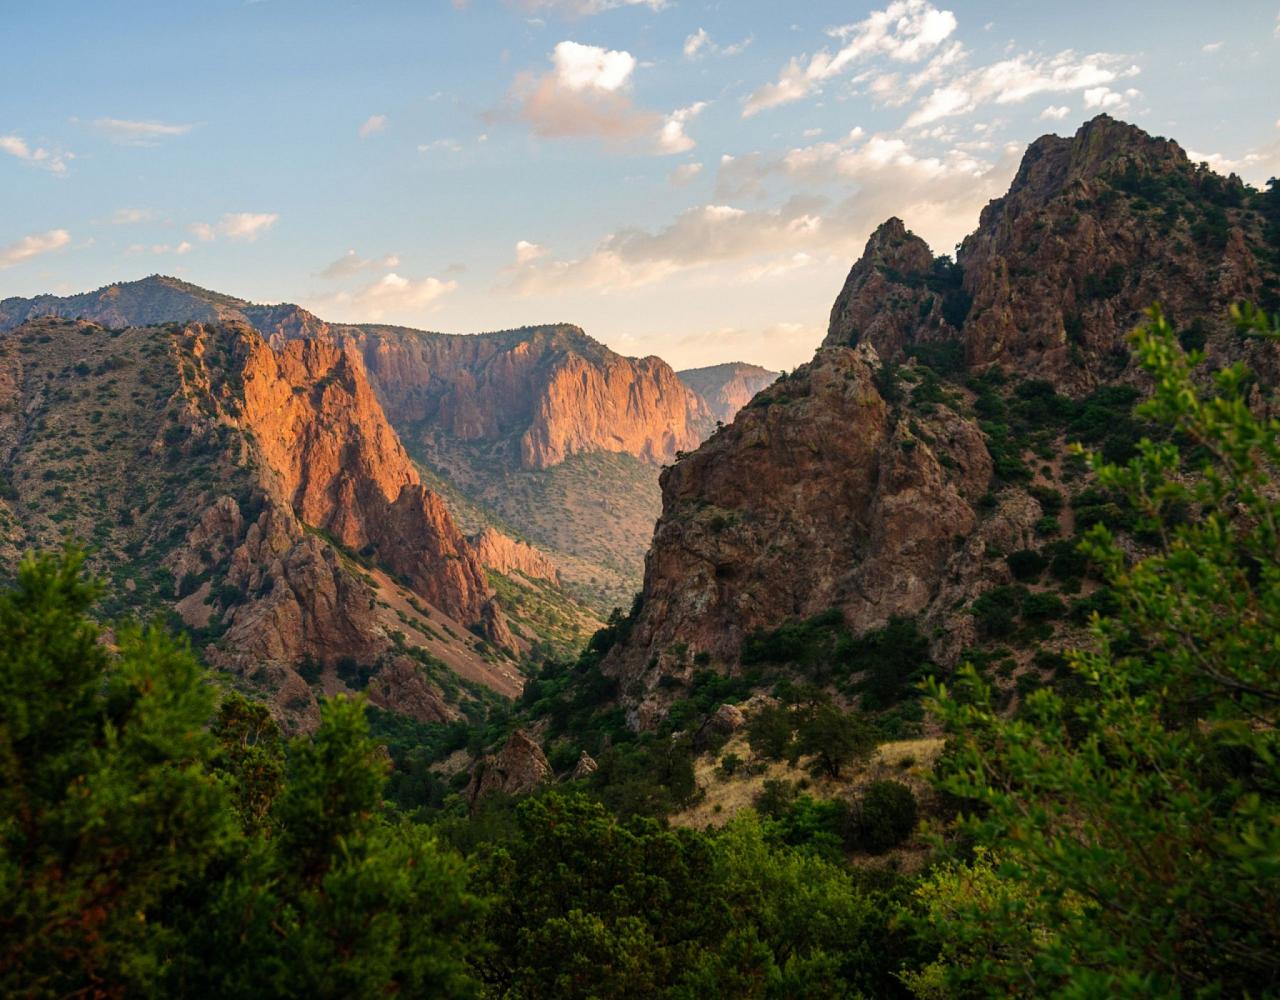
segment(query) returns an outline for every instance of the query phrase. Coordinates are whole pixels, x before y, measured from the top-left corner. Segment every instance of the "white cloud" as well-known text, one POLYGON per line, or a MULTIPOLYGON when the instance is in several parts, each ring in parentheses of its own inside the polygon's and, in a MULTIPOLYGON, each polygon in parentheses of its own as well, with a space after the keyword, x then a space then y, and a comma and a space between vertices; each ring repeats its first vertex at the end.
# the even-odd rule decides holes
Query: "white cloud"
POLYGON ((185 255, 193 249, 193 245, 185 240, 175 245, 165 244, 153 244, 149 246, 141 244, 135 244, 129 247, 128 251, 130 254, 149 253, 156 255, 185 255))
POLYGON ((693 162, 680 165, 673 170, 668 178, 673 186, 682 186, 689 183, 702 173, 704 167, 701 162, 693 162))
POLYGON ((357 131, 360 138, 366 138, 386 130, 389 120, 386 115, 377 114, 370 117, 363 122, 357 131))
POLYGON ((1094 90, 1139 73, 1124 55, 1097 53, 1081 56, 1070 49, 1053 55, 1023 54, 963 73, 933 90, 908 118, 907 127, 925 125, 946 117, 969 112, 986 103, 1006 104, 1019 102, 1038 94, 1094 90))
POLYGON ((531 12, 545 11, 571 17, 592 16, 611 10, 627 7, 646 7, 654 11, 660 11, 669 7, 669 0, 520 0, 521 6, 531 12))
POLYGON ((417 152, 424 154, 428 154, 436 152, 453 153, 458 153, 462 151, 462 147, 460 143, 451 138, 444 138, 427 143, 417 145, 417 152))
POLYGON ((164 138, 184 135, 190 132, 193 126, 189 124, 168 123, 151 120, 132 120, 112 118, 99 118, 92 123, 94 128, 115 142, 127 145, 149 146, 164 138))
POLYGON ((516 243, 515 250, 515 261, 517 265, 526 264, 545 255, 547 250, 541 245, 529 241, 521 240, 516 243))
POLYGON ((782 71, 777 82, 761 87, 751 94, 744 105, 743 116, 748 117, 764 110, 802 99, 825 82, 851 70, 854 65, 867 58, 878 55, 902 62, 916 62, 925 57, 955 31, 958 22, 952 12, 938 9, 926 0, 896 0, 883 10, 872 12, 864 21, 828 30, 828 34, 844 44, 835 54, 825 48, 807 59, 793 58, 782 71))
POLYGON ((252 242, 275 225, 278 220, 278 215, 274 213, 247 213, 225 213, 216 225, 200 222, 191 224, 188 229, 202 242, 210 242, 221 236, 234 240, 252 242))
POLYGON ((1232 173, 1238 174, 1243 180, 1256 186, 1262 186, 1272 177, 1280 176, 1280 138, 1265 145, 1251 149, 1239 157, 1234 158, 1218 153, 1208 153, 1187 149, 1187 156, 1195 163, 1205 162, 1216 172, 1225 174, 1232 173))
POLYGON ((685 126, 702 112, 706 106, 706 102, 698 102, 692 105, 674 111, 664 123, 658 137, 659 148, 665 153, 676 154, 689 151, 697 144, 685 133, 685 126))
POLYGON ((64 229, 54 229, 41 234, 28 235, 6 246, 0 247, 0 269, 10 268, 30 258, 62 248, 70 242, 70 234, 64 229))
POLYGON ((701 50, 708 47, 711 43, 710 35, 704 29, 700 27, 696 32, 688 36, 684 42, 683 51, 686 58, 695 58, 701 50))
POLYGON ((571 41, 563 41, 556 46, 552 58, 558 83, 567 89, 576 91, 591 90, 615 92, 627 86, 636 66, 636 58, 626 51, 608 50, 595 46, 585 45, 571 41))
POLYGON ((1202 46, 1202 52, 1209 54, 1215 53, 1221 49, 1224 43, 1218 40, 1217 42, 1207 43, 1202 46))
POLYGON ((701 27, 686 38, 683 47, 683 55, 689 59, 697 59, 704 55, 713 55, 727 57, 738 55, 752 44, 753 39, 748 37, 738 42, 723 46, 714 42, 708 32, 701 27))
POLYGON ((57 174, 65 174, 68 162, 75 158, 73 153, 53 153, 41 147, 32 147, 26 141, 16 134, 0 135, 0 151, 41 169, 57 174))
POLYGON ((443 281, 434 277, 411 279, 392 272, 353 292, 342 292, 314 300, 315 311, 339 320, 360 321, 378 321, 389 317, 410 320, 459 287, 456 281, 443 281))
POLYGON ((1041 120, 1061 121, 1067 117, 1071 111, 1070 107, 1064 105, 1062 106, 1051 106, 1042 111, 1038 117, 1041 120))
POLYGON ((518 119, 528 123, 536 135, 546 138, 594 137, 617 144, 646 140, 654 152, 671 154, 687 151, 695 145, 685 132, 685 125, 705 107, 705 102, 678 109, 666 116, 635 106, 630 93, 632 80, 638 64, 632 53, 562 40, 551 54, 552 69, 540 76, 529 73, 519 74, 508 93, 508 106, 518 119))
POLYGON ((717 202, 689 209, 658 229, 627 227, 610 234, 583 256, 560 258, 549 255, 515 266, 507 288, 520 295, 553 295, 589 289, 605 294, 681 277, 725 285, 769 279, 856 256, 873 228, 890 216, 899 216, 938 251, 947 251, 974 227, 982 206, 1005 191, 1017 165, 1021 148, 1005 147, 989 160, 957 147, 939 155, 927 155, 891 134, 866 137, 858 128, 841 141, 799 147, 775 158, 756 154, 721 158, 717 202), (736 191, 765 196, 771 181, 783 183, 790 194, 777 208, 745 209, 728 201, 736 191), (835 203, 819 192, 834 190, 850 192, 835 203))
POLYGON ((1086 109, 1112 109, 1124 103, 1124 96, 1104 86, 1088 89, 1083 92, 1084 105, 1086 109))
POLYGON ((379 258, 362 259, 353 248, 329 264, 320 272, 320 277, 331 280, 346 279, 369 269, 393 268, 399 265, 399 258, 395 255, 389 254, 379 258))

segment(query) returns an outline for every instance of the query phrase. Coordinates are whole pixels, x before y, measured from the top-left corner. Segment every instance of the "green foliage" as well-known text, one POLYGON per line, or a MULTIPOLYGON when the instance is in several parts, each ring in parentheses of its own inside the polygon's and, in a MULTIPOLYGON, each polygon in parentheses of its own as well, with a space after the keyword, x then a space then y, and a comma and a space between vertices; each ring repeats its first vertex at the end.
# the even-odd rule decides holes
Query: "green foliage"
POLYGON ((118 625, 112 654, 87 616, 99 588, 81 580, 83 556, 72 551, 23 560, 16 589, 0 594, 0 985, 6 996, 125 995, 296 996, 473 995, 467 964, 479 902, 465 890, 461 860, 438 849, 426 830, 381 819, 384 763, 368 737, 361 704, 342 700, 325 704, 315 738, 299 737, 287 749, 265 708, 228 695, 215 711, 215 692, 187 646, 156 628, 118 625))
MULTIPOLYGON (((1139 358, 1154 380, 1154 394, 1139 412, 1195 446, 1204 463, 1191 466, 1173 442, 1145 442, 1126 467, 1091 459, 1102 489, 1128 501, 1155 551, 1134 559, 1101 521, 1090 530, 1085 548, 1109 581, 1114 604, 1109 616, 1092 619, 1094 646, 1069 657, 1085 695, 1069 701, 1049 687, 1031 694, 1016 719, 1001 718, 992 707, 989 691, 970 670, 962 678, 963 697, 936 686, 936 708, 957 741, 942 787, 978 806, 965 827, 999 859, 948 871, 922 890, 923 923, 940 953, 917 995, 1000 992, 1081 996, 1258 995, 1280 979, 1280 924, 1273 891, 1280 878, 1280 745, 1276 730, 1280 684, 1274 637, 1280 633, 1280 523, 1276 507, 1280 422, 1257 417, 1245 403, 1246 374, 1236 365, 1214 375, 1214 392, 1202 394, 1173 329, 1157 309, 1134 337, 1139 358)), ((1264 317, 1241 311, 1239 321, 1270 337, 1277 331, 1264 317)))
POLYGON ((862 795, 852 815, 853 839, 856 845, 870 852, 883 852, 899 845, 908 839, 914 830, 918 819, 918 808, 915 795, 909 787, 897 781, 883 780, 873 782, 862 795))
POLYGON ((797 733, 797 749, 801 754, 814 756, 813 769, 833 778, 839 778, 843 768, 850 763, 868 759, 878 744, 878 731, 859 713, 845 713, 829 701, 823 700, 807 708, 801 713, 797 733))

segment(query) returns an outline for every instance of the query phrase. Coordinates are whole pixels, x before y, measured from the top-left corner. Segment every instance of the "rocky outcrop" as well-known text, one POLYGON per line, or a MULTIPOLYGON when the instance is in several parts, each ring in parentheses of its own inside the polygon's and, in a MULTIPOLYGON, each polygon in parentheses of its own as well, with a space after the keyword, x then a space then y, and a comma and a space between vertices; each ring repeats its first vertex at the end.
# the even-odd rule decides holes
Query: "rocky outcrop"
POLYGON ((699 653, 724 670, 737 661, 743 638, 752 631, 839 607, 855 628, 868 630, 895 614, 918 613, 930 605, 958 537, 971 532, 978 521, 973 506, 987 488, 992 463, 977 425, 942 406, 910 427, 899 419, 875 387, 879 358, 869 343, 854 347, 824 347, 811 363, 762 392, 730 425, 662 476, 664 507, 647 561, 642 603, 628 642, 613 652, 603 666, 632 696, 631 719, 644 728, 661 713, 665 689, 658 685, 664 675, 690 680, 699 653))
POLYGON ((401 656, 393 659, 384 665, 370 682, 368 688, 369 703, 377 707, 404 715, 422 723, 451 722, 461 717, 458 709, 447 704, 442 691, 425 676, 421 667, 410 658, 401 656))
POLYGON ((481 799, 495 791, 510 795, 526 795, 554 777, 552 769, 539 744, 525 730, 517 729, 511 735, 502 749, 495 755, 486 755, 475 763, 466 795, 469 808, 473 811, 481 799))
POLYGON ((327 532, 352 551, 367 551, 429 602, 464 623, 479 623, 491 595, 481 566, 438 495, 424 488, 366 379, 360 356, 354 350, 314 340, 290 340, 277 351, 253 336, 243 370, 244 391, 242 417, 279 488, 303 522, 327 532))
POLYGON ((487 568, 506 575, 517 573, 531 580, 541 579, 556 582, 561 578, 556 563, 539 550, 525 542, 515 540, 487 525, 482 531, 469 539, 481 564, 487 568))
POLYGON ((736 362, 695 369, 683 370, 677 373, 680 379, 703 398, 710 408, 713 416, 719 422, 728 423, 757 393, 775 380, 780 374, 752 364, 736 362))
MULTIPOLYGON (((893 615, 915 616, 931 640, 934 659, 949 665, 977 638, 969 604, 981 593, 1012 580, 1002 554, 1039 546, 1044 510, 1026 481, 1049 473, 1045 453, 1019 452, 1014 461, 1033 463, 1012 479, 993 481, 994 461, 961 375, 1003 368, 1011 385, 1043 393, 1043 382, 1077 398, 1103 383, 1140 383, 1123 338, 1153 301, 1162 301, 1191 344, 1205 344, 1211 363, 1244 357, 1269 385, 1280 371, 1275 344, 1242 342, 1224 321, 1226 304, 1280 287, 1259 216, 1240 182, 1192 165, 1178 146, 1101 115, 1070 138, 1046 137, 1031 145, 1008 195, 988 205, 954 263, 937 257, 896 218, 874 232, 835 302, 827 338, 812 361, 763 391, 723 430, 663 474, 663 510, 648 557, 642 599, 626 638, 611 650, 601 669, 617 679, 630 724, 644 730, 662 717, 673 681, 690 681, 695 661, 725 673, 737 670, 745 636, 835 609, 855 634, 881 626, 893 615), (944 391, 937 373, 953 377, 944 391)), ((1038 480, 1052 494, 1065 484, 1038 480)))

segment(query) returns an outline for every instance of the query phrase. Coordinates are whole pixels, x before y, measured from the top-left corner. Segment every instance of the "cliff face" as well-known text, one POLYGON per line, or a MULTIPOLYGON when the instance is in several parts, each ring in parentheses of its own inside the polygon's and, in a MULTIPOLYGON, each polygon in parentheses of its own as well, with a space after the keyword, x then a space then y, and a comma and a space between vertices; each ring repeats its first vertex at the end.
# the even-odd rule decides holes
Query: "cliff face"
POLYGON ((469 540, 481 564, 485 567, 507 575, 518 573, 532 580, 540 579, 556 582, 561 578, 556 564, 542 552, 527 543, 513 539, 491 527, 487 527, 469 540))
POLYGON ((315 340, 290 340, 276 352, 255 336, 244 366, 243 418, 281 490, 304 523, 326 531, 351 550, 365 550, 435 606, 465 623, 480 622, 489 594, 480 563, 454 523, 438 494, 425 490, 368 384, 359 355, 351 350, 315 340))
POLYGON ((990 203, 981 214, 977 230, 962 243, 955 268, 934 260, 927 246, 895 219, 882 226, 853 270, 833 310, 828 344, 870 341, 885 358, 895 361, 927 344, 953 344, 962 349, 965 366, 976 371, 997 364, 1052 383, 1073 396, 1131 374, 1125 337, 1153 302, 1159 302, 1178 326, 1196 325, 1198 338, 1207 340, 1215 361, 1235 359, 1243 348, 1227 331, 1226 309, 1232 302, 1265 298, 1266 264, 1258 257, 1262 225, 1246 207, 1243 183, 1192 164, 1178 145, 1101 114, 1070 137, 1044 136, 1029 147, 1007 195, 990 203))
POLYGON ((755 365, 736 362, 695 369, 683 370, 677 373, 680 379, 707 402, 715 419, 726 424, 761 390, 774 381, 780 374, 755 365))
POLYGON ((187 623, 208 658, 260 687, 289 725, 308 725, 316 719, 315 693, 368 685, 378 704, 426 719, 451 718, 458 712, 422 665, 431 662, 512 696, 521 686, 513 663, 487 662, 468 627, 502 648, 516 645, 488 587, 483 569, 436 494, 423 488, 368 385, 359 356, 327 344, 294 342, 275 352, 248 326, 228 324, 106 329, 92 324, 38 318, 0 336, 0 547, 8 566, 27 547, 50 547, 66 532, 95 542, 98 569, 110 574, 107 613, 153 613, 172 607, 187 623), (415 645, 427 658, 409 656, 415 645))
MULTIPOLYGON (((1154 300, 1166 305, 1191 346, 1205 345, 1211 364, 1244 356, 1266 383, 1276 383, 1276 346, 1243 341, 1227 328, 1224 309, 1231 300, 1275 295, 1277 248, 1268 248, 1251 194, 1237 181, 1191 166, 1179 147, 1102 116, 1070 138, 1046 137, 1031 145, 1008 195, 988 205, 953 266, 893 218, 874 232, 834 305, 828 336, 812 362, 759 394, 731 424, 663 474, 663 510, 647 560, 642 600, 627 638, 611 651, 602 668, 616 678, 632 725, 645 729, 663 715, 673 681, 690 680, 696 661, 725 673, 738 670, 744 636, 835 609, 855 634, 882 626, 893 614, 915 617, 940 663, 954 664, 962 649, 978 640, 972 601, 993 587, 1014 583, 1005 553, 1046 549, 1069 530, 1088 481, 1062 472, 1061 457, 1078 427, 1053 423, 1055 413, 1109 405, 1096 388, 1143 385, 1130 363, 1124 337, 1154 300), (1016 416, 1035 432, 1019 440, 1005 422, 1016 416), (1051 398, 1055 411, 1034 403, 1051 398)), ((1096 434, 1129 418, 1121 407, 1102 420, 1089 410, 1096 434)))

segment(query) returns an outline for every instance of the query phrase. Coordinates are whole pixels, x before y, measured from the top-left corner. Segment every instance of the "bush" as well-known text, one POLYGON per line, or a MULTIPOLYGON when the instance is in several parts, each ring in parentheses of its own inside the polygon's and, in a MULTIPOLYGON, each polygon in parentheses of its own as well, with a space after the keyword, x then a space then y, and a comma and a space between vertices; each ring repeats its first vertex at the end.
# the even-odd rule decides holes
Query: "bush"
POLYGON ((1039 578, 1048 564, 1046 558, 1035 550, 1023 549, 1007 555, 1006 560, 1013 575, 1019 581, 1030 581, 1039 578))
POLYGON ((851 814, 854 845, 864 850, 876 853, 888 850, 905 842, 913 832, 918 818, 918 807, 916 797, 910 788, 900 782, 887 780, 874 782, 867 790, 851 814))

